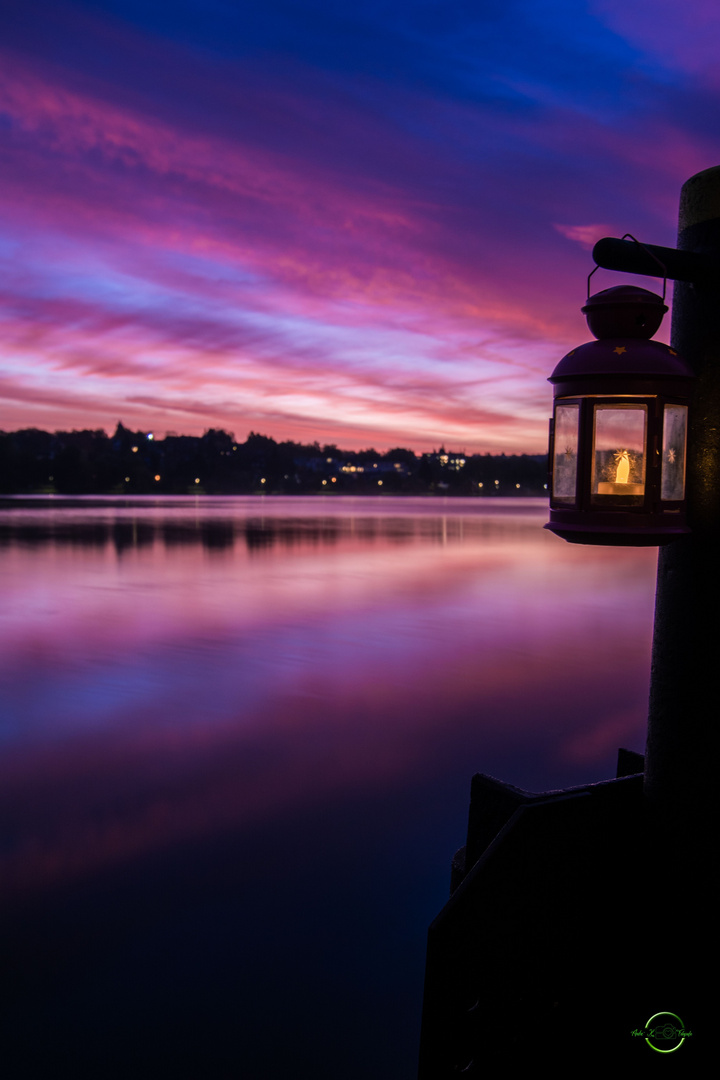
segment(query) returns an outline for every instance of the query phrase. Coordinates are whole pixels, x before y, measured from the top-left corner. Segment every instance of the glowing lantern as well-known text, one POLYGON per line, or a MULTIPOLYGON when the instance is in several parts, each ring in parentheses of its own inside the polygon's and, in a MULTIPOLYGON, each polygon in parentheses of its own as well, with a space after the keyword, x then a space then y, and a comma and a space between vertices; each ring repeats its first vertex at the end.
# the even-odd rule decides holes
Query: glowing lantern
POLYGON ((660 296, 636 286, 617 286, 592 295, 582 309, 596 340, 573 349, 558 364, 549 380, 554 384, 554 410, 550 438, 551 491, 548 529, 570 542, 621 545, 657 545, 666 543, 689 531, 685 518, 685 467, 688 405, 692 373, 675 349, 650 339, 660 325, 667 308, 660 296))

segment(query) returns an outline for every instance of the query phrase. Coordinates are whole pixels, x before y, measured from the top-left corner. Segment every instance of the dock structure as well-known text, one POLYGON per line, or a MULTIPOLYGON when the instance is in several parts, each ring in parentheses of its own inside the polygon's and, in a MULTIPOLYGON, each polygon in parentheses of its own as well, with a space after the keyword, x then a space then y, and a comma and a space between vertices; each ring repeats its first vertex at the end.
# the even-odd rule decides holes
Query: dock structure
POLYGON ((652 247, 644 254, 635 242, 600 240, 593 251, 597 263, 609 269, 656 275, 658 256, 674 282, 672 342, 697 377, 691 401, 687 457, 688 535, 661 548, 659 555, 646 755, 620 751, 616 779, 561 791, 532 794, 480 774, 472 779, 467 841, 453 860, 450 899, 429 928, 418 1080, 500 1076, 509 1067, 551 1066, 561 1075, 584 1075, 626 1064, 644 1075, 662 1066, 691 1076, 715 1061, 716 1006, 713 985, 718 963, 718 784, 720 613, 720 165, 691 177, 681 190, 678 249, 652 247))

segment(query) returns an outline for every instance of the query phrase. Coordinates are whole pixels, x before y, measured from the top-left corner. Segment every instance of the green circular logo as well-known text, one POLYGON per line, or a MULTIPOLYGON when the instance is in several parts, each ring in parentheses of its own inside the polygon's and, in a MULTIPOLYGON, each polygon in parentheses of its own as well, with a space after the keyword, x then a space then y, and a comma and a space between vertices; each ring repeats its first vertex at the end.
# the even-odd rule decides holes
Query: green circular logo
POLYGON ((685 1029, 682 1021, 677 1015, 670 1012, 660 1012, 650 1017, 645 1026, 647 1044, 654 1050, 661 1053, 670 1053, 679 1048, 685 1040, 685 1029))

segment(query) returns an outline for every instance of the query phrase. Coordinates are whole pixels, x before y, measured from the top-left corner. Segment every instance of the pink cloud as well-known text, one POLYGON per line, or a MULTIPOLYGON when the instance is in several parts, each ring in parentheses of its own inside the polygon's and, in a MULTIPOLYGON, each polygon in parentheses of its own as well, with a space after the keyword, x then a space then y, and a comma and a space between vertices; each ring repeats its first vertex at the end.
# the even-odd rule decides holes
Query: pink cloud
POLYGON ((579 225, 573 226, 553 223, 553 227, 562 235, 568 239, 578 243, 586 250, 591 251, 597 241, 604 237, 613 235, 615 230, 610 226, 599 224, 579 225))
POLYGON ((10 59, 4 68, 0 103, 33 144, 18 161, 23 171, 9 178, 5 198, 26 223, 87 234, 96 243, 131 243, 133 264, 147 247, 208 258, 270 276, 276 288, 286 286, 307 305, 318 299, 362 304, 364 308, 413 311, 429 303, 439 316, 511 323, 535 333, 543 326, 525 303, 511 300, 482 262, 456 264, 452 250, 431 255, 433 231, 439 239, 443 231, 431 222, 427 206, 415 205, 398 191, 373 185, 370 194, 300 158, 291 162, 283 154, 238 146, 218 136, 202 138, 51 83, 10 59), (38 206, 33 181, 45 181, 49 155, 60 165, 54 182, 38 206), (173 221, 168 186, 182 198, 182 218, 173 221))
POLYGON ((13 370, 24 365, 23 377, 6 375, 9 396, 17 378, 16 401, 48 398, 47 370, 67 379, 58 397, 58 426, 102 402, 102 421, 127 407, 127 423, 149 409, 153 427, 177 426, 181 414, 200 429, 232 415, 231 427, 279 423, 285 431, 329 428, 384 445, 393 423, 399 439, 419 447, 456 438, 475 448, 545 449, 546 374, 570 345, 588 335, 579 311, 590 266, 585 252, 599 234, 630 232, 658 242, 672 242, 673 193, 689 163, 705 163, 711 148, 659 116, 614 127, 569 105, 517 116, 435 103, 433 124, 456 124, 460 143, 470 154, 469 130, 492 144, 495 155, 483 172, 450 159, 441 177, 457 183, 457 200, 434 188, 427 147, 346 96, 322 102, 323 134, 312 128, 319 101, 279 84, 267 93, 249 82, 228 91, 242 121, 245 93, 258 113, 240 138, 227 123, 189 126, 168 108, 149 109, 139 95, 6 52, 0 70, 0 107, 13 125, 0 208, 19 249, 4 297, 4 351, 13 370), (548 153, 563 161, 571 145, 574 159, 647 176, 640 219, 607 226, 556 223, 586 221, 593 190, 580 193, 555 169, 525 178, 522 163, 548 153), (389 172, 347 168, 332 155, 332 132, 352 130, 360 147, 379 148, 389 172), (307 147, 297 135, 292 147, 258 134, 278 116, 312 134, 307 147), (642 221, 661 221, 669 234, 648 236, 642 221), (481 187, 471 201, 467 186, 474 177, 481 187), (509 165, 499 149, 515 146, 509 165), (576 242, 577 254, 560 237, 576 242))

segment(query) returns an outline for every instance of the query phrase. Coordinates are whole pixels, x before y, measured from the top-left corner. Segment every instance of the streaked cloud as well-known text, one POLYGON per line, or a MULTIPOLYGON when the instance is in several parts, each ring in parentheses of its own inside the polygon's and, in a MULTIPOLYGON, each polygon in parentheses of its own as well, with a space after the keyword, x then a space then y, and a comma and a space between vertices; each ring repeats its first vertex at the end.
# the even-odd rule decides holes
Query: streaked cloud
MULTIPOLYGON (((116 421, 198 433, 211 425, 304 439, 309 429, 347 446, 404 442, 419 449, 445 442, 480 450, 543 450, 549 399, 545 379, 557 356, 588 335, 580 311, 593 241, 606 232, 672 244, 679 186, 688 175, 715 163, 718 102, 709 66, 683 60, 701 15, 670 4, 677 38, 656 28, 645 41, 643 13, 600 0, 585 12, 561 0, 544 9, 516 0, 491 16, 462 4, 374 5, 340 15, 335 5, 273 2, 255 16, 221 5, 145 8, 119 0, 93 6, 12 1, 0 64, 0 268, 0 371, 7 405, 0 426, 113 426, 116 421)), ((717 41, 717 22, 709 8, 703 31, 717 41)))

